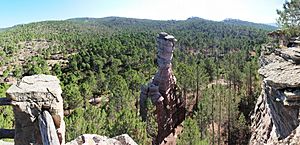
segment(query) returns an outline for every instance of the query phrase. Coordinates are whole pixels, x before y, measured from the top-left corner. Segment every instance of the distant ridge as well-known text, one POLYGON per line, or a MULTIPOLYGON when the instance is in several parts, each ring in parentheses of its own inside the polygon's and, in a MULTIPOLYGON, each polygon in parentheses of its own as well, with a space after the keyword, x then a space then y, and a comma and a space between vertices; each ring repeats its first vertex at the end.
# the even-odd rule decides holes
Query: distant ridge
POLYGON ((63 20, 54 20, 48 21, 34 22, 26 24, 19 24, 11 27, 5 28, 0 28, 0 32, 4 32, 13 29, 31 26, 32 25, 38 25, 45 28, 38 30, 34 30, 38 33, 46 33, 45 29, 46 30, 51 29, 51 31, 56 31, 57 27, 63 31, 65 26, 73 26, 72 30, 77 31, 88 32, 88 33, 96 31, 100 33, 111 33, 115 31, 120 31, 125 29, 135 31, 135 32, 139 31, 152 30, 157 32, 162 31, 185 30, 194 30, 198 32, 204 32, 208 29, 215 31, 224 31, 220 29, 230 30, 234 30, 239 31, 238 29, 246 30, 249 28, 260 29, 270 31, 277 29, 277 27, 272 26, 264 24, 255 23, 236 19, 226 19, 222 21, 217 21, 209 20, 197 17, 191 17, 185 20, 160 20, 142 19, 121 17, 117 17, 111 16, 112 17, 94 18, 88 17, 74 18, 63 20))
POLYGON ((277 29, 278 28, 272 25, 259 23, 250 22, 237 19, 226 18, 228 19, 223 19, 225 20, 221 21, 227 24, 239 25, 253 27, 260 29, 273 30, 277 29))
POLYGON ((140 24, 145 25, 151 25, 151 27, 156 26, 156 27, 160 27, 161 22, 172 24, 172 23, 197 22, 213 23, 216 22, 232 25, 243 26, 249 27, 253 27, 258 29, 262 29, 270 31, 277 29, 275 26, 266 24, 250 22, 237 19, 229 19, 229 18, 222 21, 217 21, 209 20, 197 17, 191 17, 185 20, 160 20, 142 19, 132 18, 120 17, 110 16, 112 17, 94 18, 85 17, 79 18, 75 18, 67 19, 67 21, 83 23, 105 24, 109 24, 136 25, 140 24))
POLYGON ((276 23, 267 23, 266 25, 277 27, 278 27, 278 24, 276 23))

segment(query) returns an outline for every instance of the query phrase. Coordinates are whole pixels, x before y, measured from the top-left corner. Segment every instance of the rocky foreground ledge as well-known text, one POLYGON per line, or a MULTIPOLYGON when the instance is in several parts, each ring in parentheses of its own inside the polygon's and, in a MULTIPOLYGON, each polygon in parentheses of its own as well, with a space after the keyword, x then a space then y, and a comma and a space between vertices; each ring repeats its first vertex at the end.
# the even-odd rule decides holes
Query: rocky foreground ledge
POLYGON ((259 69, 259 73, 263 78, 262 87, 262 91, 257 101, 253 115, 251 116, 252 122, 252 134, 249 145, 250 144, 258 145, 263 144, 300 144, 300 127, 299 123, 300 95, 300 48, 273 49, 265 47, 267 48, 263 52, 260 58, 260 62, 261 68, 259 69))
MULTIPOLYGON (((128 134, 124 134, 111 138, 105 137, 107 136, 102 136, 94 134, 83 134, 72 141, 65 144, 66 145, 138 145, 128 134)), ((14 142, 7 142, 0 140, 0 145, 14 145, 14 142)))
POLYGON ((102 136, 94 134, 84 134, 78 137, 74 140, 70 142, 66 143, 66 145, 137 145, 137 144, 128 134, 124 134, 111 138, 105 137, 107 136, 102 136))
MULTIPOLYGON (((9 104, 13 106, 15 121, 15 127, 14 142, 7 142, 0 140, 0 145, 32 145, 40 145, 44 144, 51 145, 64 145, 65 143, 65 126, 63 112, 63 100, 61 95, 62 91, 60 86, 60 82, 58 78, 54 76, 48 75, 34 75, 23 77, 18 83, 13 85, 8 89, 6 93, 9 104)), ((129 135, 125 134, 110 138, 103 136, 92 134, 83 134, 65 145, 69 145, 138 145, 134 141, 129 135)))
POLYGON ((26 76, 21 79, 18 83, 11 86, 6 92, 7 98, 11 101, 13 105, 15 130, 14 141, 15 145, 23 145, 32 144, 37 145, 49 143, 50 144, 65 144, 65 123, 63 117, 63 100, 61 95, 62 91, 59 80, 57 77, 49 75, 34 75, 32 76, 26 76))

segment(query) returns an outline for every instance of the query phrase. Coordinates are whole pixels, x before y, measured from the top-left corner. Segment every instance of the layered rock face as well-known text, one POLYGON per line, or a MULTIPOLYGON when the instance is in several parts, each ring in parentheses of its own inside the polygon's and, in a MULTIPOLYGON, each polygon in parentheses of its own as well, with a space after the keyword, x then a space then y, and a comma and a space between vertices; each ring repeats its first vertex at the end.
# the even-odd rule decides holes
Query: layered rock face
POLYGON ((62 91, 60 85, 59 86, 60 81, 55 76, 45 75, 36 75, 24 77, 21 81, 16 84, 11 86, 7 91, 7 97, 12 100, 13 108, 15 119, 15 145, 28 145, 32 144, 37 145, 42 145, 44 140, 48 139, 46 137, 41 135, 41 131, 40 128, 44 128, 46 132, 50 135, 54 135, 48 140, 54 144, 64 144, 65 140, 65 124, 63 118, 63 100, 61 96, 62 91), (51 125, 48 124, 52 122, 56 126, 51 129, 51 125), (54 142, 55 141, 54 137, 58 138, 58 142, 54 142))
POLYGON ((146 104, 146 100, 148 97, 151 98, 152 103, 156 106, 157 121, 158 125, 158 134, 153 144, 160 144, 169 134, 173 132, 177 125, 178 125, 184 120, 185 114, 185 109, 184 102, 181 96, 176 93, 178 90, 176 83, 176 79, 173 73, 171 61, 173 56, 173 52, 175 48, 174 44, 177 40, 172 36, 166 33, 162 32, 157 36, 158 49, 157 60, 159 69, 154 77, 147 86, 142 87, 140 98, 140 113, 143 119, 146 120, 147 112, 146 104))
POLYGON ((84 134, 78 137, 74 140, 70 142, 66 143, 66 145, 138 145, 134 141, 128 134, 124 134, 111 138, 105 137, 107 136, 102 136, 94 134, 84 134))
POLYGON ((260 75, 263 77, 262 90, 261 94, 258 99, 255 108, 254 113, 251 117, 252 121, 252 135, 250 140, 250 144, 258 144, 256 145, 265 144, 300 144, 300 128, 299 124, 300 120, 299 112, 300 106, 300 48, 296 48, 278 49, 272 50, 272 48, 267 48, 263 53, 260 59, 261 67, 259 70, 260 75))

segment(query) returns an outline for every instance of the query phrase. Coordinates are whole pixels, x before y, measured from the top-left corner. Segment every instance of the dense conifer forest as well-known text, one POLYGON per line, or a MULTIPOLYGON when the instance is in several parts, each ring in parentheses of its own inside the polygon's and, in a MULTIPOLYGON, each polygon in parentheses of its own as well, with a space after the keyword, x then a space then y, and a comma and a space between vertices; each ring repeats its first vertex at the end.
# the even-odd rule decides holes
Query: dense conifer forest
MULTIPOLYGON (((151 144, 151 139, 155 133, 155 121, 143 122, 140 117, 138 104, 141 86, 149 81, 157 69, 155 61, 156 53, 156 37, 158 33, 163 31, 173 35, 178 40, 174 54, 173 69, 180 87, 189 96, 199 96, 199 101, 195 110, 187 118, 182 125, 184 129, 177 142, 182 145, 193 144, 208 144, 224 142, 230 144, 247 144, 250 136, 250 115, 260 91, 260 81, 257 73, 258 65, 257 61, 260 53, 261 44, 267 41, 267 33, 275 29, 275 27, 236 20, 230 20, 218 22, 194 17, 186 20, 174 21, 176 20, 163 21, 114 17, 104 18, 78 18, 61 21, 48 21, 19 25, 6 29, 0 30, 0 70, 1 74, 0 96, 5 98, 5 91, 9 86, 10 80, 17 80, 24 76, 36 74, 51 74, 56 76, 60 79, 63 92, 67 138, 67 142, 84 133, 92 133, 109 136, 115 136, 126 132, 138 143, 143 145, 151 144), (101 102, 94 106, 88 102, 94 98, 99 98, 101 102)), ((12 107, 0 107, 0 128, 14 128, 12 107)))

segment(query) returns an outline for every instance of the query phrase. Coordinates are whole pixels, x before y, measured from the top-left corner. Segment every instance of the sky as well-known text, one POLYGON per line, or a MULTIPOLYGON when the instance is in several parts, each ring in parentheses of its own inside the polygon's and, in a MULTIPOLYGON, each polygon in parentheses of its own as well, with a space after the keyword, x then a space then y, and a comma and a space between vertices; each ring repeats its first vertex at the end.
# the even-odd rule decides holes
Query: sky
POLYGON ((110 16, 116 16, 134 18, 161 20, 183 20, 192 17, 198 17, 206 19, 220 21, 227 18, 231 18, 260 23, 275 23, 277 18, 276 9, 281 9, 285 0, 0 0, 0 28, 10 27, 14 25, 47 20, 62 20, 79 17, 91 17, 98 18, 110 16))

